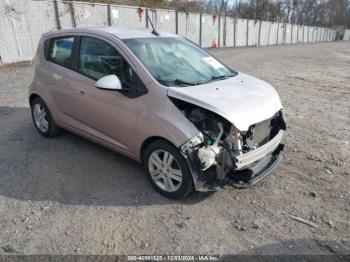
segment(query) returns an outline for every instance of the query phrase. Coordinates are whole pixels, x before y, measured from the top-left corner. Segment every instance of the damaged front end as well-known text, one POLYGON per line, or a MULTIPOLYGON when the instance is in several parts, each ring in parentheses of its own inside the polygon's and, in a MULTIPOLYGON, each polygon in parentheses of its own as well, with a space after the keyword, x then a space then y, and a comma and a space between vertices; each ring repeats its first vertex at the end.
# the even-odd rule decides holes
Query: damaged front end
POLYGON ((200 132, 190 140, 180 147, 181 152, 186 159, 193 175, 195 189, 198 191, 212 191, 226 185, 230 185, 239 188, 245 188, 254 185, 272 172, 276 168, 282 157, 283 145, 281 142, 286 127, 282 110, 278 111, 274 116, 259 123, 251 125, 247 131, 241 131, 224 118, 210 111, 177 99, 171 99, 180 110, 197 128, 200 132))

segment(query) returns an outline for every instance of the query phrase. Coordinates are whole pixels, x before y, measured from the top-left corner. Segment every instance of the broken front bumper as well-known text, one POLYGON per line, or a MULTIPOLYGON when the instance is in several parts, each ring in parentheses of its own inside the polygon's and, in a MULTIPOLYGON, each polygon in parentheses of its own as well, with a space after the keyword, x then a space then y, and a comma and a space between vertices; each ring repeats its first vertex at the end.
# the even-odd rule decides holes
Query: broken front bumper
POLYGON ((273 139, 264 145, 250 152, 237 156, 237 160, 235 164, 235 168, 228 172, 224 180, 218 180, 216 170, 214 169, 209 169, 204 171, 199 168, 200 164, 195 152, 187 151, 186 156, 187 161, 192 173, 196 191, 215 191, 222 187, 229 185, 239 188, 246 188, 254 185, 273 172, 278 165, 282 158, 282 153, 284 146, 281 142, 284 132, 283 130, 280 130, 273 139))
POLYGON ((233 186, 237 188, 245 188, 250 187, 256 184, 270 174, 276 169, 282 158, 282 152, 284 148, 284 144, 279 144, 275 150, 271 153, 267 155, 253 165, 248 167, 248 168, 243 170, 234 172, 228 175, 226 179, 226 183, 233 186))
POLYGON ((249 166, 255 162, 261 159, 268 154, 274 151, 279 145, 282 139, 284 132, 283 130, 279 130, 281 131, 272 139, 267 143, 256 149, 244 154, 240 155, 237 156, 237 162, 235 163, 236 167, 237 170, 241 170, 249 166))

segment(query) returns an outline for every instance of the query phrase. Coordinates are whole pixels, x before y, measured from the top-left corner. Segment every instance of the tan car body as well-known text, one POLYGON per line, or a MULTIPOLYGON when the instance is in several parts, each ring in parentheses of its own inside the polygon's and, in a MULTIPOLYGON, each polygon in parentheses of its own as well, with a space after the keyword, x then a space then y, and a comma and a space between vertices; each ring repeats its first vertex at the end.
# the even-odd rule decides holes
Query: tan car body
POLYGON ((189 121, 167 97, 167 90, 157 83, 129 49, 123 43, 119 38, 103 30, 87 29, 74 29, 44 34, 40 41, 34 62, 35 72, 34 80, 30 86, 29 93, 30 100, 39 95, 46 103, 57 125, 94 141, 136 160, 141 162, 141 151, 146 144, 157 138, 162 138, 167 140, 178 147, 196 135, 198 131, 194 125, 189 121), (110 44, 122 55, 139 77, 149 92, 137 98, 129 98, 118 92, 112 92, 95 88, 96 81, 72 70, 46 60, 43 50, 44 41, 50 37, 71 36, 89 36, 103 40, 110 44))

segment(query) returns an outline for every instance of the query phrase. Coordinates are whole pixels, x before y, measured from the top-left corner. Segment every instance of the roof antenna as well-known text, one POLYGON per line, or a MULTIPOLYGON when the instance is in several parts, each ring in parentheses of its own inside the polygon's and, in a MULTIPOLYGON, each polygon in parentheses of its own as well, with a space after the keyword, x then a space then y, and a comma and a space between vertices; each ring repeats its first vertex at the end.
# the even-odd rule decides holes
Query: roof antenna
POLYGON ((152 28, 152 32, 151 33, 157 36, 159 36, 159 33, 156 31, 152 22, 148 15, 148 11, 147 14, 147 19, 150 23, 152 28))

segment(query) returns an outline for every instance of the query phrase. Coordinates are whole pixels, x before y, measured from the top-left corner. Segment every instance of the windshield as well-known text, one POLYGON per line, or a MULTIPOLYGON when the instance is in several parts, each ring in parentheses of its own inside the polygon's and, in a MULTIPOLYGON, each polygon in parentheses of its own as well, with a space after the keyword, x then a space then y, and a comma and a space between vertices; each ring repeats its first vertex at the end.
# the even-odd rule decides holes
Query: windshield
POLYGON ((180 37, 159 37, 157 38, 145 38, 125 39, 124 42, 132 51, 149 71, 157 81, 167 86, 181 86, 196 85, 227 78, 236 75, 236 73, 228 68, 205 51, 194 44, 180 37))

